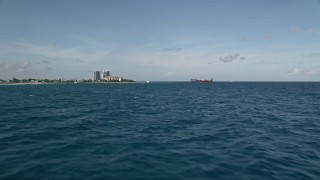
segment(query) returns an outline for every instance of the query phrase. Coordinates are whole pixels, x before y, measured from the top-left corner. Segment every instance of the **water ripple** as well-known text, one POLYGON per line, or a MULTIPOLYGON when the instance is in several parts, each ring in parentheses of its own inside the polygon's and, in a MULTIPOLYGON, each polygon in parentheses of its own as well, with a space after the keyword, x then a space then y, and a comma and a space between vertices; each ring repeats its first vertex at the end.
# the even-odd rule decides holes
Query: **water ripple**
POLYGON ((320 121, 320 83, 221 83, 205 84, 183 83, 151 83, 149 84, 93 84, 18 86, 0 86, 0 179, 320 179, 320 121))

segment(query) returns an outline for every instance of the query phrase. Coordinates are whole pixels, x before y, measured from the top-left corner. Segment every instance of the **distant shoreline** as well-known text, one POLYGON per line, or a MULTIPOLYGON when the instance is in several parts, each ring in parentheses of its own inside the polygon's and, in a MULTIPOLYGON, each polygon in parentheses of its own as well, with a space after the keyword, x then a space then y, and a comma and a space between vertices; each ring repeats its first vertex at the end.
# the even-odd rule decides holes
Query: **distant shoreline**
MULTIPOLYGON (((187 81, 151 81, 153 82, 145 81, 140 81, 128 82, 122 81, 124 82, 29 82, 18 83, 8 82, 1 82, 0 85, 40 85, 59 84, 142 84, 147 83, 145 84, 152 83, 193 83, 195 82, 187 81)), ((227 81, 214 81, 213 84, 218 83, 261 83, 320 83, 320 81, 231 81, 233 82, 227 81)))
POLYGON ((142 83, 147 83, 142 81, 143 82, 47 82, 49 83, 44 82, 40 82, 36 83, 32 82, 28 83, 9 83, 11 82, 0 83, 0 85, 38 85, 55 84, 125 84, 142 83))

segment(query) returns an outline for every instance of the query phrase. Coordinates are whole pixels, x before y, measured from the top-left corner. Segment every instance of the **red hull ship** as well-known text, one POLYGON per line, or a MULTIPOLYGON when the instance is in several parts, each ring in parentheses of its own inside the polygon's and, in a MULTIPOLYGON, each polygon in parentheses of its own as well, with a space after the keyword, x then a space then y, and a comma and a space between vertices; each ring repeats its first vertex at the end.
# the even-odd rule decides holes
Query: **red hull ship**
POLYGON ((208 80, 204 79, 191 79, 192 82, 201 83, 213 83, 213 79, 208 80))

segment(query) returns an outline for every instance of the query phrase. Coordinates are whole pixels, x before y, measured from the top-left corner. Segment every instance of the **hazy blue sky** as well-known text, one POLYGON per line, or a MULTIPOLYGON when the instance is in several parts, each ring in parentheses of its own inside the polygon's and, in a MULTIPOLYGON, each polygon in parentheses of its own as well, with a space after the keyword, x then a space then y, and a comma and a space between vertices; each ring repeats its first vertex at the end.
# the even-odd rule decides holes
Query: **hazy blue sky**
POLYGON ((294 80, 320 80, 320 0, 314 0, 89 0, 0 0, 0 79, 27 78, 92 78, 93 71, 108 69, 113 74, 137 80, 188 80, 192 78, 214 78, 214 80, 277 80, 281 81, 294 80))

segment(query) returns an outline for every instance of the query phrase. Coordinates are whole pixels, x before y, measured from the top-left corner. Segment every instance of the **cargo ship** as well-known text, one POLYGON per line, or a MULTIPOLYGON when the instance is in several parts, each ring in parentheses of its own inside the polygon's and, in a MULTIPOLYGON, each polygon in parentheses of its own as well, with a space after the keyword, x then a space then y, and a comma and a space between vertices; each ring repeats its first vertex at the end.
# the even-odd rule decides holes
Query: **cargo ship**
POLYGON ((202 83, 213 83, 213 79, 211 78, 210 80, 204 79, 191 79, 191 82, 202 83))

